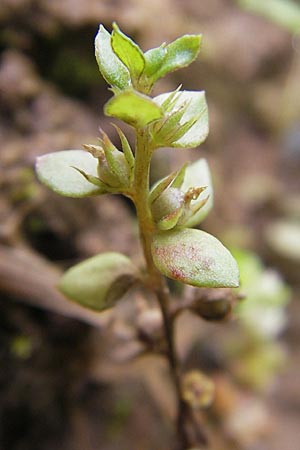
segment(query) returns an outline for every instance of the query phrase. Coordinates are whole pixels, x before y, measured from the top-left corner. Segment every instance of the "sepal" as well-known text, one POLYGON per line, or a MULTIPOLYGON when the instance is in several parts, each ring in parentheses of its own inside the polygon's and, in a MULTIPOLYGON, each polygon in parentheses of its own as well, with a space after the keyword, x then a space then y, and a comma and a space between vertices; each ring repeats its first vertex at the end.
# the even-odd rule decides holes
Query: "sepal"
POLYGON ((164 114, 163 118, 153 124, 151 131, 153 141, 156 147, 190 148, 198 146, 206 139, 209 129, 208 116, 208 112, 204 91, 176 91, 174 92, 162 94, 154 98, 154 102, 161 107, 164 114))
POLYGON ((98 167, 97 169, 99 180, 106 185, 108 190, 113 193, 116 190, 121 191, 130 187, 134 171, 134 158, 127 140, 124 134, 118 128, 118 132, 121 138, 122 149, 125 150, 125 153, 117 149, 103 130, 101 130, 101 137, 99 140, 99 145, 84 145, 84 148, 96 158, 98 159, 98 167))

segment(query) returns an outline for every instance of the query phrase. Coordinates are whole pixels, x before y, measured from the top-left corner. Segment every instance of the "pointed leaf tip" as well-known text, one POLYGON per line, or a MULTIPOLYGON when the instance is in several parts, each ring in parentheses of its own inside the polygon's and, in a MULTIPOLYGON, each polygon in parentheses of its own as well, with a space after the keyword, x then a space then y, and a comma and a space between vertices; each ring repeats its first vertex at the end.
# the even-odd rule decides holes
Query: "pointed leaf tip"
POLYGON ((113 25, 113 30, 111 38, 111 43, 113 51, 127 68, 129 70, 133 84, 135 85, 144 69, 145 65, 145 60, 143 52, 140 48, 132 39, 127 36, 121 31, 115 22, 113 25))
POLYGON ((193 62, 197 57, 200 50, 202 35, 185 35, 168 44, 165 48, 166 54, 162 60, 160 66, 157 70, 152 76, 154 81, 165 76, 166 74, 187 66, 193 62))
POLYGON ((131 82, 129 70, 127 68, 115 53, 112 48, 112 39, 110 33, 105 29, 103 25, 100 25, 99 30, 95 38, 95 54, 99 69, 105 81, 113 87, 120 90, 125 89, 131 86, 131 82))

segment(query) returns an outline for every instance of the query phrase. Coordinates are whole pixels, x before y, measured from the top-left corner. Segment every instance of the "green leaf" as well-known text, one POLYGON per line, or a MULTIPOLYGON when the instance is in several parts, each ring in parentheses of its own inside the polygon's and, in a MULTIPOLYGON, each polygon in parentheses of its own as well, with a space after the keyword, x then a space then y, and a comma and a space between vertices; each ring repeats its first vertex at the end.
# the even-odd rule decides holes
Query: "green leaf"
POLYGON ((105 114, 119 119, 137 128, 143 128, 148 124, 162 117, 163 114, 160 107, 149 97, 133 90, 126 90, 116 95, 106 103, 104 110, 105 114))
POLYGON ((90 182, 74 168, 77 168, 89 175, 93 177, 97 177, 98 160, 89 153, 82 150, 66 150, 58 152, 46 154, 37 158, 36 165, 36 169, 37 175, 40 181, 58 194, 70 197, 85 197, 105 193, 106 191, 98 186, 96 186, 90 182))
POLYGON ((100 311, 112 307, 127 291, 137 279, 136 269, 131 262, 129 258, 122 254, 113 252, 96 255, 78 264, 67 270, 61 279, 58 286, 61 292, 69 298, 83 306, 95 310, 100 311))
POLYGON ((119 58, 128 69, 130 73, 133 84, 135 85, 144 69, 145 65, 145 60, 144 55, 142 51, 138 45, 134 42, 120 30, 115 22, 113 25, 113 30, 111 40, 112 49, 119 58))
POLYGON ((182 85, 180 85, 173 91, 169 92, 166 98, 163 102, 161 106, 164 112, 171 112, 176 102, 176 100, 178 92, 180 92, 182 85))
POLYGON ((199 52, 201 43, 202 35, 184 35, 176 40, 165 47, 166 51, 166 54, 162 61, 161 65, 153 75, 152 78, 154 82, 168 73, 172 72, 176 70, 187 66, 195 60, 199 52))
POLYGON ((143 74, 150 78, 151 77, 155 76, 155 74, 161 67, 167 54, 166 44, 162 44, 160 47, 151 49, 147 51, 144 55, 146 64, 145 65, 144 72, 143 74))
POLYGON ((210 171, 206 160, 202 158, 187 166, 185 173, 185 177, 181 188, 185 193, 189 189, 193 187, 202 187, 206 186, 206 189, 201 193, 197 199, 191 201, 191 208, 197 209, 197 204, 198 204, 208 197, 208 199, 204 206, 187 220, 184 224, 185 227, 193 227, 199 224, 209 213, 213 206, 213 189, 210 171))
POLYGON ((132 179, 134 175, 135 159, 129 143, 125 135, 121 129, 117 126, 114 123, 113 125, 117 132, 119 136, 121 143, 123 152, 128 165, 130 182, 132 179))
POLYGON ((109 32, 100 24, 99 30, 96 36, 95 41, 95 54, 98 65, 101 73, 103 77, 113 88, 117 88, 121 90, 125 89, 131 86, 130 74, 127 68, 119 58, 114 52, 111 45, 111 36, 109 32))
POLYGON ((199 287, 238 287, 239 283, 239 273, 237 263, 230 253, 221 242, 211 235, 203 231, 194 229, 181 229, 157 233, 154 236, 152 246, 152 254, 154 262, 158 270, 164 275, 168 277, 184 283, 199 287))
MULTIPOLYGON (((171 111, 165 114, 164 120, 165 128, 168 134, 164 136, 164 129, 159 122, 153 127, 153 138, 155 142, 158 141, 161 146, 167 146, 175 148, 190 148, 198 146, 206 139, 209 130, 208 117, 208 112, 204 91, 179 91, 176 96, 171 111), (176 131, 190 121, 191 126, 186 131, 180 138, 176 138, 176 131), (174 114, 181 112, 184 107, 184 112, 178 123, 173 123, 174 114), (174 140, 172 140, 172 135, 170 132, 170 127, 165 127, 168 123, 168 117, 172 123, 174 140), (155 134, 157 129, 157 135, 155 134)), ((165 93, 154 98, 154 100, 160 107, 167 100, 171 93, 165 93)))

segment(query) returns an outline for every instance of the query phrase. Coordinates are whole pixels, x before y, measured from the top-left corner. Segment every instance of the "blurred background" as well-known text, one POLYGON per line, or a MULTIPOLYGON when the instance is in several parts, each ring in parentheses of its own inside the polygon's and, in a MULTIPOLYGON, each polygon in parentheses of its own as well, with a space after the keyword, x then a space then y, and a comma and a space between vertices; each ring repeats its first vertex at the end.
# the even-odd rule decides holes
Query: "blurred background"
MULTIPOLYGON (((188 150, 160 149, 154 158, 152 172, 153 182, 188 161, 203 157, 208 159, 214 179, 215 206, 202 227, 220 239, 235 253, 241 268, 241 294, 246 296, 233 310, 232 320, 220 323, 209 322, 190 314, 183 314, 177 323, 177 344, 184 369, 200 369, 212 377, 216 385, 216 400, 205 416, 213 435, 212 450, 297 450, 300 440, 300 346, 300 88, 300 3, 295 0, 94 0, 0 0, 0 188, 0 450, 153 450, 171 448, 174 401, 164 361, 154 356, 136 357, 146 350, 148 304, 140 292, 132 292, 114 313, 94 314, 66 301, 55 289, 55 284, 64 269, 84 258, 103 251, 119 250, 141 261, 134 212, 131 205, 118 196, 84 200, 66 199, 53 194, 37 182, 33 169, 36 156, 52 151, 77 148, 97 140, 99 125, 114 138, 114 129, 102 114, 103 105, 111 95, 99 72, 94 56, 93 41, 100 22, 110 31, 113 20, 145 50, 188 33, 203 33, 203 44, 200 56, 190 67, 169 76, 158 84, 155 93, 174 90, 182 82, 184 89, 206 90, 210 117, 210 136, 200 149, 188 150)), ((183 295, 177 286, 171 286, 177 299, 183 295)), ((187 288, 186 296, 196 294, 187 288)))

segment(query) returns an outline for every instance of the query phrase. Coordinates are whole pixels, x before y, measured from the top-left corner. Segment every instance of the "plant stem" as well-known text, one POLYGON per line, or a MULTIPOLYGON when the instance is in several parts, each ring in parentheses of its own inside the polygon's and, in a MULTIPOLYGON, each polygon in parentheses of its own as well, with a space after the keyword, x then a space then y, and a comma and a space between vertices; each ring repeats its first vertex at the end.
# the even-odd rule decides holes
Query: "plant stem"
POLYGON ((167 348, 167 355, 169 366, 175 389, 177 400, 177 427, 178 441, 179 445, 178 450, 185 450, 189 445, 189 440, 187 435, 185 426, 186 410, 186 405, 182 398, 179 368, 174 339, 174 322, 170 310, 170 296, 168 287, 164 278, 156 268, 153 261, 151 250, 151 245, 152 237, 155 227, 148 201, 149 191, 149 180, 150 166, 153 149, 149 145, 149 137, 146 129, 137 131, 136 142, 135 167, 135 171, 133 191, 134 192, 133 199, 135 204, 139 226, 140 233, 140 237, 147 266, 147 285, 155 294, 159 303, 162 314, 167 348))

